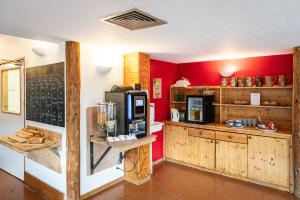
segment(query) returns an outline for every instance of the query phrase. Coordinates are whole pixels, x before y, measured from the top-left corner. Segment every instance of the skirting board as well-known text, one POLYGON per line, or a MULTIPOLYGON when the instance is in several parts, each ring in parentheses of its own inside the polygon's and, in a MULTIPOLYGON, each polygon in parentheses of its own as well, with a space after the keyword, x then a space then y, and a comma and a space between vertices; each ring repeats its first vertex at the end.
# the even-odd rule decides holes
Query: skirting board
POLYGON ((207 172, 216 174, 224 176, 231 178, 238 179, 242 181, 253 183, 255 184, 264 186, 277 189, 280 190, 288 192, 290 192, 290 188, 267 183, 260 181, 251 179, 244 177, 233 175, 228 174, 216 171, 216 170, 207 169, 202 167, 197 166, 182 162, 167 158, 166 157, 166 161, 181 165, 188 167, 189 167, 200 170, 207 172))
MULTIPOLYGON (((127 177, 122 177, 104 185, 89 192, 82 195, 81 196, 81 200, 87 199, 88 198, 108 188, 113 186, 118 183, 124 180, 125 180, 134 184, 139 185, 140 185, 150 180, 151 178, 151 176, 149 176, 139 181, 131 179, 127 177)), ((153 165, 154 166, 159 164, 165 160, 166 159, 162 158, 158 160, 157 160, 152 163, 153 165)))
POLYGON ((120 177, 122 178, 119 178, 102 186, 95 189, 89 192, 82 195, 81 195, 80 199, 83 200, 88 198, 110 187, 111 187, 116 184, 124 180, 124 177, 120 177))
POLYGON ((151 179, 151 175, 148 176, 140 180, 133 179, 129 177, 124 177, 124 181, 125 180, 136 185, 140 185, 150 180, 151 179))
POLYGON ((58 191, 40 180, 30 174, 26 172, 25 171, 24 177, 24 181, 25 185, 31 188, 41 196, 44 197, 49 200, 64 200, 64 195, 62 192, 58 191))
POLYGON ((152 161, 152 166, 153 166, 157 165, 163 162, 164 161, 166 160, 163 158, 157 160, 153 162, 152 161))

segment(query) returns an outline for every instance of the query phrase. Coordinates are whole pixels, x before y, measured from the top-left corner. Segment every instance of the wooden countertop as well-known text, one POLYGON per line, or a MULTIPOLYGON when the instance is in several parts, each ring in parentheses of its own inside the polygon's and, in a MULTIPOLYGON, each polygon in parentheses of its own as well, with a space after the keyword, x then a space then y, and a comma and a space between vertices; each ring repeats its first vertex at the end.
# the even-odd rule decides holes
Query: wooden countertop
POLYGON ((21 143, 14 141, 8 138, 10 136, 15 135, 15 133, 11 134, 3 135, 0 136, 0 144, 1 144, 18 152, 27 156, 28 153, 32 151, 41 149, 50 148, 56 148, 61 147, 61 134, 56 132, 45 129, 35 127, 31 126, 27 126, 27 128, 38 130, 43 132, 44 134, 44 143, 40 144, 35 144, 21 143))
POLYGON ((173 125, 189 127, 194 128, 198 128, 210 130, 221 131, 225 131, 229 132, 240 133, 250 135, 255 135, 272 137, 288 139, 292 139, 292 130, 288 129, 279 129, 278 131, 274 132, 266 132, 259 130, 255 129, 254 127, 236 128, 227 127, 226 125, 217 123, 211 123, 203 125, 199 124, 188 123, 184 122, 180 122, 164 121, 165 125, 173 125))
POLYGON ((57 141, 49 140, 50 139, 45 139, 45 142, 42 144, 30 144, 15 142, 9 139, 9 135, 3 135, 5 136, 0 136, 0 144, 4 144, 3 145, 16 151, 25 155, 31 151, 46 148, 53 148, 61 146, 59 145, 61 144, 57 141))
POLYGON ((91 142, 107 146, 111 146, 114 149, 120 152, 124 152, 137 147, 152 143, 153 142, 156 140, 156 136, 154 135, 146 135, 148 136, 139 139, 124 141, 113 142, 109 142, 105 140, 100 140, 102 139, 93 136, 89 137, 91 142))

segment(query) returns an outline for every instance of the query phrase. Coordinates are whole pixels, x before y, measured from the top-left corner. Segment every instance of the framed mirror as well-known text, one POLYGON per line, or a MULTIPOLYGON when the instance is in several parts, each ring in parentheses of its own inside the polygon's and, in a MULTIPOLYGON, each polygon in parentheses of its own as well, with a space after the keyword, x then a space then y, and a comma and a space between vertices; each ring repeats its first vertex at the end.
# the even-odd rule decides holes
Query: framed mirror
POLYGON ((19 67, 13 67, 9 68, 3 69, 1 71, 1 112, 6 113, 21 115, 21 68, 19 67))

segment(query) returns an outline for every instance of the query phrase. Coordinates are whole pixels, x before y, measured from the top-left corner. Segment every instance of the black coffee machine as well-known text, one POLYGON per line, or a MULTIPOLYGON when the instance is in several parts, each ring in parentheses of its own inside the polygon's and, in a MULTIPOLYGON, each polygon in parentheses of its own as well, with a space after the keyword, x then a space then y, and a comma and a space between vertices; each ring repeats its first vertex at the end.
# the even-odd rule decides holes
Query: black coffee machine
POLYGON ((112 102, 116 103, 117 107, 117 135, 134 135, 138 138, 146 137, 147 131, 147 93, 143 91, 135 90, 131 87, 113 86, 110 92, 105 92, 105 102, 112 102))

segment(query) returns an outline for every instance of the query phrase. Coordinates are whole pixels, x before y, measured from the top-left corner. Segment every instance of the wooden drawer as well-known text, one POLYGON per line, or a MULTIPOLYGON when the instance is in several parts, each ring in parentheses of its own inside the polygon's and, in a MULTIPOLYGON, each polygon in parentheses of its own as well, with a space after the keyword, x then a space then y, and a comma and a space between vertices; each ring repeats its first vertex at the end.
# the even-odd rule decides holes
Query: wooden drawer
POLYGON ((226 132, 216 131, 216 139, 219 140, 233 142, 245 144, 247 144, 247 135, 243 134, 234 133, 226 132))
POLYGON ((215 131, 202 129, 193 128, 189 128, 189 136, 199 137, 204 138, 211 139, 215 139, 215 131))

